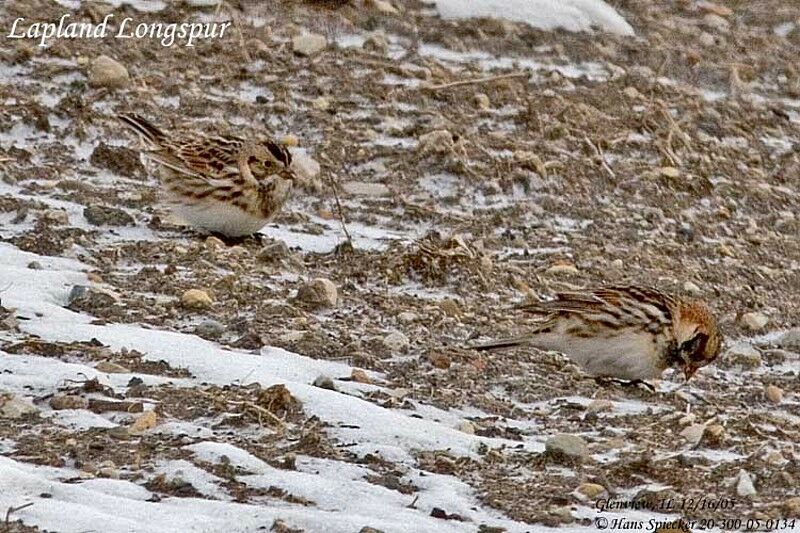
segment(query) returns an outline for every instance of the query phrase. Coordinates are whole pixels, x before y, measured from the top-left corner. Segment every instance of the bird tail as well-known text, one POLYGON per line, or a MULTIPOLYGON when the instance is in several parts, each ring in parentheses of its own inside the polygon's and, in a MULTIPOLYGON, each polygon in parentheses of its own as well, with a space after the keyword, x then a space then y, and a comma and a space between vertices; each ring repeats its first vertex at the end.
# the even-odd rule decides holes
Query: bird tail
POLYGON ((160 146, 167 138, 166 134, 147 120, 139 115, 134 113, 122 113, 117 115, 117 118, 129 129, 139 136, 148 143, 154 146, 160 146))
POLYGON ((496 340, 484 343, 481 343, 470 346, 470 348, 479 351, 499 351, 533 343, 535 338, 529 335, 496 340))

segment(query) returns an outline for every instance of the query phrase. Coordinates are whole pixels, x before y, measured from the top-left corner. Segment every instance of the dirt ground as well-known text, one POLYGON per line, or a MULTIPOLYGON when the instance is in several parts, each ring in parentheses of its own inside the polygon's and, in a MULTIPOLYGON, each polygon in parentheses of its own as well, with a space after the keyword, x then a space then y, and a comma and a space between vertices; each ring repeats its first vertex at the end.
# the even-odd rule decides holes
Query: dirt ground
MULTIPOLYGON (((9 221, 1 240, 42 256, 76 254, 105 289, 75 299, 69 306, 106 323, 131 323, 198 335, 223 345, 256 353, 265 344, 386 374, 385 392, 375 392, 368 401, 402 411, 423 403, 443 409, 480 410, 463 431, 518 441, 561 433, 581 435, 593 456, 573 464, 551 454, 504 448, 469 459, 431 450, 417 453, 417 468, 457 476, 475 489, 482 504, 529 525, 593 524, 589 518, 563 511, 634 490, 636 500, 649 497, 644 485, 661 486, 671 498, 734 498, 736 511, 683 509, 685 519, 800 519, 800 348, 779 333, 800 326, 800 12, 792 1, 609 1, 636 30, 636 36, 537 30, 522 23, 492 20, 442 20, 425 2, 394 0, 395 14, 359 0, 239 2, 224 7, 237 23, 232 39, 201 42, 195 47, 162 47, 148 40, 59 40, 45 49, 24 40, 3 40, 0 132, 11 136, 21 123, 29 144, 0 143, 0 213, 9 221), (701 370, 690 385, 676 390, 680 375, 668 373, 658 391, 595 383, 562 356, 529 350, 481 355, 466 348, 472 339, 521 333, 526 319, 508 308, 527 297, 547 297, 559 290, 629 282, 705 299, 720 319, 727 346, 716 366, 701 370), (160 191, 112 114, 133 109, 165 128, 212 129, 245 135, 267 131, 280 140, 291 136, 321 167, 264 233, 231 246, 178 225, 159 201, 160 191), (124 89, 88 84, 89 63, 103 53, 127 67, 131 79, 124 89), (339 288, 338 306, 317 310, 296 297, 300 280, 327 278, 339 288), (309 57, 293 53, 292 37, 303 32, 324 34, 329 46, 309 57), (187 289, 203 289, 214 298, 209 308, 187 309, 179 300, 187 289), (66 224, 52 200, 81 207, 89 224, 66 224), (755 479, 756 496, 743 497, 736 489, 742 469, 755 479), (325 237, 339 243, 324 250, 302 245, 325 237), (748 328, 746 315, 767 317, 767 324, 748 328), (777 403, 764 393, 771 384, 782 392, 777 403), (155 238, 128 238, 142 227, 155 238), (642 407, 621 412, 609 402, 642 407), (686 430, 702 423, 699 438, 686 430)), ((157 413, 184 422, 217 419, 233 443, 274 465, 289 469, 296 454, 370 464, 373 483, 413 492, 419 489, 398 479, 396 464, 351 453, 284 390, 254 386, 129 387, 123 396, 90 381, 65 385, 64 393, 79 398, 98 391, 134 410, 142 398, 158 402, 157 413), (243 429, 260 424, 280 429, 255 440, 243 429)), ((91 476, 118 472, 163 497, 199 496, 195 488, 148 475, 157 460, 188 459, 185 437, 98 429, 74 431, 35 417, 3 421, 0 436, 17 442, 11 457, 57 467, 74 460, 91 476)), ((180 378, 190 371, 89 343, 48 342, 23 333, 0 309, 0 351, 84 362, 112 361, 131 371, 180 378)), ((303 505, 296 495, 250 488, 218 465, 198 465, 223 478, 237 502, 268 498, 303 505)), ((149 15, 124 4, 113 12, 145 21, 182 20, 215 13, 178 2, 149 15)), ((11 0, 0 11, 4 18, 57 19, 64 8, 52 2, 11 0)), ((110 5, 84 1, 75 17, 101 21, 110 5)), ((35 531, 28 525, 0 525, 0 531, 35 531)))

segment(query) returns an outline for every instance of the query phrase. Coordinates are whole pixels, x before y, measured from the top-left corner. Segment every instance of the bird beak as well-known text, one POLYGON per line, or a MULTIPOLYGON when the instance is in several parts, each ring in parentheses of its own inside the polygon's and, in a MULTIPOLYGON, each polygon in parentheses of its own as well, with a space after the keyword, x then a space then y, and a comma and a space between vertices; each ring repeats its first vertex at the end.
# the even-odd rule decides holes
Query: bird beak
POLYGON ((283 169, 280 174, 281 178, 290 181, 294 183, 298 180, 298 177, 294 170, 287 167, 287 168, 283 169))
POLYGON ((699 367, 689 364, 688 364, 682 369, 684 370, 685 380, 688 382, 692 376, 696 373, 699 367))

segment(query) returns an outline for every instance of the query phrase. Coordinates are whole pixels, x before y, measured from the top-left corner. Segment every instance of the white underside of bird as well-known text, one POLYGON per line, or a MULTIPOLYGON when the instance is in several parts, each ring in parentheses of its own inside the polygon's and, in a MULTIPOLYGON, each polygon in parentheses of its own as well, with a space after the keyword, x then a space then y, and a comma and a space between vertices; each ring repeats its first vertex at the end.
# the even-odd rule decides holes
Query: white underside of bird
POLYGON ((532 337, 527 337, 530 345, 543 350, 561 352, 591 375, 601 377, 611 377, 627 380, 646 380, 660 377, 664 369, 659 363, 661 354, 666 348, 668 341, 663 335, 658 335, 636 328, 624 328, 605 338, 583 338, 567 334, 580 320, 560 322, 552 332, 538 334, 532 337))
POLYGON ((270 220, 255 216, 233 205, 220 202, 211 201, 199 204, 189 204, 178 201, 171 201, 170 204, 175 215, 187 224, 198 230, 208 233, 215 233, 230 237, 243 237, 257 232, 265 226, 270 220))

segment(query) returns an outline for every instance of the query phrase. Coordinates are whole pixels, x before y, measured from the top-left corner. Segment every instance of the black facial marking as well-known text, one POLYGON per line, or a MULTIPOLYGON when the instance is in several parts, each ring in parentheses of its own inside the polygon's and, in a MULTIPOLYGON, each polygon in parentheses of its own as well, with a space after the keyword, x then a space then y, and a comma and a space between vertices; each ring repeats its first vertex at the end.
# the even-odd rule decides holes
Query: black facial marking
POLYGON ((271 141, 267 141, 266 145, 272 156, 284 165, 288 167, 292 162, 291 155, 287 149, 271 141))
POLYGON ((700 361, 704 359, 704 356, 706 345, 709 339, 708 335, 701 333, 697 333, 695 336, 681 344, 680 349, 683 352, 689 354, 690 358, 695 361, 700 361))

